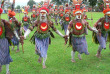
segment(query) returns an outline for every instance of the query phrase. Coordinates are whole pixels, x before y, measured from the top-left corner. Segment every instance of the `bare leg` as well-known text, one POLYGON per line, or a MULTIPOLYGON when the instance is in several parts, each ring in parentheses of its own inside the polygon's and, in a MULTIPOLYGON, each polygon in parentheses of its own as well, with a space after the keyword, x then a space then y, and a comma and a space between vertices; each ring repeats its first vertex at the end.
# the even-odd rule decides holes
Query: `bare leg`
POLYGON ((2 70, 2 66, 0 64, 0 73, 2 70))
POLYGON ((81 61, 82 60, 81 55, 79 52, 78 57, 81 61))
POLYGON ((109 50, 110 48, 110 42, 109 44, 109 50))
POLYGON ((38 53, 38 51, 36 45, 35 46, 35 54, 39 55, 38 63, 41 63, 42 62, 42 58, 38 53))
POLYGON ((46 56, 44 59, 43 57, 43 69, 47 68, 46 67, 45 63, 47 58, 46 56))
POLYGON ((21 51, 19 49, 19 45, 18 43, 16 52, 17 52, 21 51))
POLYGON ((6 74, 10 74, 9 68, 9 64, 6 64, 6 74))
POLYGON ((42 57, 39 56, 38 62, 41 63, 42 61, 42 57))
POLYGON ((72 56, 71 61, 74 62, 76 61, 74 59, 75 53, 74 51, 71 51, 71 58, 72 56))
POLYGON ((100 45, 99 46, 98 50, 96 56, 96 57, 100 58, 102 49, 100 45))
POLYGON ((14 47, 16 46, 12 46, 12 50, 14 50, 14 47))

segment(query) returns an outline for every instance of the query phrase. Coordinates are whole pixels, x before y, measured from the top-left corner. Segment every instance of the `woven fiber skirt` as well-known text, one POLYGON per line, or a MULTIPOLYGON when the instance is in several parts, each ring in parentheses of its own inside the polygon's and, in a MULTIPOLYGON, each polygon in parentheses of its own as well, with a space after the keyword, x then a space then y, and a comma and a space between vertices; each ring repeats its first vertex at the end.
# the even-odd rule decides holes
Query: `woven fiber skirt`
POLYGON ((68 24, 63 23, 65 34, 65 36, 68 28, 68 24))
POLYGON ((35 37, 35 46, 37 50, 37 54, 41 57, 43 57, 43 58, 47 56, 47 52, 49 43, 49 37, 42 39, 35 37))
POLYGON ((11 40, 14 46, 19 45, 19 41, 15 35, 11 40))
POLYGON ((29 25, 25 25, 27 26, 24 26, 24 31, 28 31, 27 30, 29 27, 29 25))
POLYGON ((10 63, 11 61, 12 63, 12 60, 9 53, 9 44, 7 39, 5 37, 4 39, 0 39, 0 65, 5 65, 10 63))
POLYGON ((97 35, 97 38, 102 49, 105 49, 106 47, 106 43, 108 35, 107 32, 105 35, 101 34, 101 36, 97 35))
POLYGON ((87 55, 89 55, 88 49, 86 48, 88 48, 85 36, 81 37, 73 37, 73 35, 71 41, 72 39, 71 43, 72 41, 73 50, 79 52, 80 54, 85 53, 87 55))

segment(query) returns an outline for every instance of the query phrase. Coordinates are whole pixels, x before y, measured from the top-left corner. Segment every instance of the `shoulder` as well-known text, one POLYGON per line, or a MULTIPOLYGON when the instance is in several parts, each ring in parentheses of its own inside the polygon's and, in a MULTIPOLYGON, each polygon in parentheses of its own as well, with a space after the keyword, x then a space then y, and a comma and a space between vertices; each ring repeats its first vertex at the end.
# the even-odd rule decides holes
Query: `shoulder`
POLYGON ((105 17, 103 17, 98 20, 99 21, 101 21, 105 19, 105 17))
POLYGON ((30 19, 30 17, 28 16, 26 17, 30 19))
POLYGON ((74 20, 72 20, 69 22, 69 26, 71 26, 72 28, 74 20))
POLYGON ((53 24, 54 26, 53 21, 48 21, 48 24, 51 26, 53 26, 53 24))
POLYGON ((74 20, 71 20, 70 23, 73 23, 74 20))
POLYGON ((5 25, 10 25, 10 24, 7 20, 1 19, 1 20, 4 24, 5 25))

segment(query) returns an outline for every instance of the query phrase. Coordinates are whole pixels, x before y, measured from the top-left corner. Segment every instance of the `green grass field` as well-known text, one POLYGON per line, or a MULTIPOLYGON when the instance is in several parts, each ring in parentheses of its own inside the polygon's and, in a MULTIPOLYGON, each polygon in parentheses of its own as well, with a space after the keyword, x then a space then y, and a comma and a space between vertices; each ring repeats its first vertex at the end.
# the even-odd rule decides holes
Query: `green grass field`
MULTIPOLYGON (((88 46, 88 50, 90 54, 91 55, 88 55, 82 54, 82 60, 79 60, 77 55, 79 54, 77 52, 75 56, 76 63, 72 63, 71 60, 71 52, 72 48, 70 47, 67 48, 68 45, 65 46, 64 43, 64 39, 62 38, 54 32, 55 38, 51 40, 51 45, 49 45, 48 51, 48 55, 46 63, 47 68, 46 69, 42 69, 42 64, 39 64, 37 61, 38 57, 35 53, 35 45, 31 44, 29 41, 34 32, 34 31, 30 33, 30 37, 26 40, 24 42, 24 55, 22 52, 22 47, 20 44, 20 52, 18 53, 16 53, 16 50, 12 51, 11 49, 11 56, 14 62, 10 63, 10 70, 11 74, 110 74, 110 52, 108 43, 107 45, 107 49, 102 51, 102 55, 100 59, 99 59, 96 57, 95 56, 97 52, 98 46, 92 42, 92 33, 90 30, 89 33, 86 37, 88 46)), ((93 25, 98 19, 104 16, 102 12, 94 12, 92 13, 93 17, 93 24, 92 23, 90 20, 88 21, 91 27, 93 27, 93 25)), ((4 65, 1 74, 5 74, 6 73, 6 69, 4 65)), ((2 19, 6 19, 7 20, 8 18, 6 14, 2 14, 2 19)), ((54 26, 64 34, 64 31, 61 30, 60 25, 58 26, 54 26)), ((16 17, 20 22, 19 14, 17 14, 16 17)), ((88 17, 91 18, 91 13, 87 13, 88 17)), ((21 19, 23 15, 24 14, 20 14, 21 19)))

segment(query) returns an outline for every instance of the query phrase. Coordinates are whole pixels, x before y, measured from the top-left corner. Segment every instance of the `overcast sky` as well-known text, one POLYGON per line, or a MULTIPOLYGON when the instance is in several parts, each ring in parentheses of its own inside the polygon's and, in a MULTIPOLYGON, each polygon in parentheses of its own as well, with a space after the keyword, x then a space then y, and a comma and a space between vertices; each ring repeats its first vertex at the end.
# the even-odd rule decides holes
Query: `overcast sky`
MULTIPOLYGON (((20 6, 24 6, 28 4, 26 3, 30 0, 15 0, 16 2, 15 1, 15 6, 20 5, 20 6)), ((45 1, 43 0, 33 0, 36 2, 45 1)), ((12 2, 14 0, 9 0, 12 2)))

